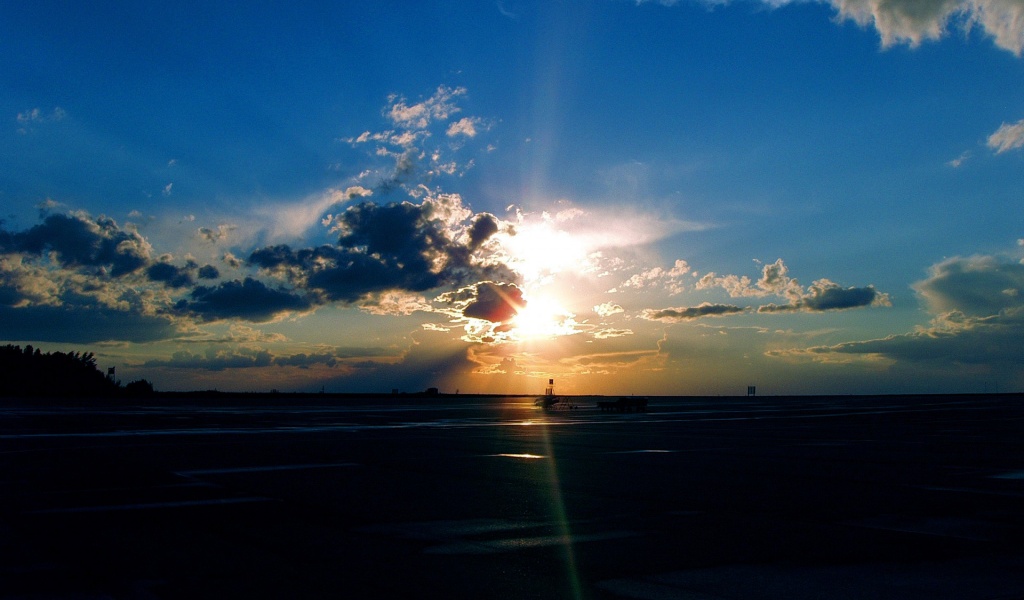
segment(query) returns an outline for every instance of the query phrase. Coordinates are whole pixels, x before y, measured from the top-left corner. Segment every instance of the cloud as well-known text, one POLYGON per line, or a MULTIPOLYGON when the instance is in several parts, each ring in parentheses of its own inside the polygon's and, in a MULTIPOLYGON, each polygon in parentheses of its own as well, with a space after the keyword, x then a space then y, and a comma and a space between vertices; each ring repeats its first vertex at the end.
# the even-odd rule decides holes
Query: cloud
POLYGON ((762 313, 803 311, 810 312, 817 312, 873 306, 891 306, 888 295, 877 291, 873 286, 844 288, 826 279, 821 279, 814 282, 807 291, 798 297, 792 298, 790 303, 785 305, 768 304, 758 307, 757 312, 762 313))
POLYGON ((1015 0, 827 0, 837 11, 840 18, 852 20, 863 26, 873 26, 879 33, 884 48, 903 43, 915 47, 927 40, 940 40, 952 26, 958 26, 967 31, 976 26, 993 38, 997 46, 1019 56, 1024 48, 1024 4, 1015 0))
POLYGON ((335 217, 333 225, 339 235, 337 244, 297 250, 281 245, 258 249, 250 255, 249 262, 268 272, 288 279, 293 285, 314 291, 326 300, 354 303, 390 291, 420 292, 485 280, 514 281, 515 275, 504 265, 482 261, 473 257, 473 252, 495 229, 489 225, 490 217, 479 217, 471 223, 472 212, 463 206, 458 195, 427 196, 420 204, 407 202, 378 205, 368 201, 354 205, 335 217))
POLYGON ((669 291, 670 295, 680 294, 685 289, 684 284, 685 276, 690 275, 691 269, 686 260, 676 260, 673 266, 669 270, 661 267, 655 267, 634 275, 620 285, 619 288, 632 288, 636 289, 655 288, 663 288, 669 291))
POLYGON ((1002 311, 1024 306, 1024 264, 1009 261, 993 256, 975 256, 971 257, 955 257, 932 266, 928 278, 912 286, 923 298, 932 312, 938 314, 954 311, 959 311, 970 317, 987 317, 997 315, 1002 311))
MULTIPOLYGON (((351 186, 343 190, 332 188, 320 193, 311 195, 298 202, 277 203, 253 208, 251 212, 254 217, 249 227, 265 231, 270 240, 277 240, 302 237, 309 229, 322 223, 325 214, 334 207, 356 198, 372 195, 372 191, 360 186, 351 186), (267 223, 271 224, 269 228, 265 227, 267 223)), ((228 231, 237 227, 232 226, 228 231)))
POLYGON ((603 317, 607 317, 614 314, 623 313, 624 309, 620 306, 612 302, 608 302, 593 307, 593 310, 599 315, 603 317))
POLYGON ((891 306, 888 294, 878 292, 873 286, 844 288, 827 279, 819 279, 805 290, 796 279, 790 277, 788 268, 780 257, 773 263, 763 265, 761 277, 755 282, 746 276, 729 275, 719 276, 711 271, 700 278, 696 285, 697 290, 720 287, 726 290, 730 297, 762 297, 773 295, 787 299, 787 304, 781 305, 771 303, 757 308, 759 313, 804 311, 817 312, 871 306, 891 306))
POLYGON ((93 219, 82 214, 70 215, 54 214, 46 217, 42 223, 22 232, 10 233, 0 229, 0 253, 20 252, 40 256, 51 251, 60 264, 66 267, 90 267, 106 272, 115 277, 138 271, 148 263, 150 250, 148 243, 136 232, 119 228, 114 220, 104 217, 93 219))
POLYGON ((360 309, 374 315, 406 316, 418 311, 427 312, 433 312, 433 307, 422 295, 406 293, 399 291, 388 291, 363 302, 359 305, 360 309))
POLYGON ((798 349, 772 351, 768 355, 779 357, 801 357, 817 360, 840 357, 885 359, 897 365, 905 363, 931 365, 938 376, 956 376, 979 375, 1017 385, 1024 373, 1024 310, 1024 264, 995 256, 953 257, 931 267, 928 278, 913 285, 934 317, 929 325, 910 332, 877 339, 798 349))
POLYGON ((706 289, 719 287, 727 291, 730 297, 763 297, 769 295, 775 295, 793 298, 799 298, 802 294, 802 289, 796 281, 788 276, 788 268, 780 257, 773 263, 764 265, 762 269, 762 276, 755 283, 747 276, 728 275, 719 276, 712 271, 701 277, 696 284, 696 289, 706 289))
POLYGON ((472 138, 477 135, 477 127, 481 125, 481 119, 472 117, 465 117, 451 124, 446 131, 447 137, 454 137, 460 135, 472 138))
POLYGON ((390 121, 399 126, 411 129, 422 129, 428 127, 433 120, 446 120, 451 115, 462 110, 452 101, 457 97, 465 95, 467 90, 461 87, 451 88, 443 85, 438 87, 432 96, 421 102, 409 105, 404 97, 395 95, 389 98, 389 107, 386 114, 390 121))
POLYGON ((526 304, 521 291, 515 284, 505 284, 490 282, 483 282, 474 286, 476 294, 465 306, 462 310, 462 314, 466 317, 485 320, 493 322, 504 322, 509 320, 517 314, 526 304))
POLYGON ((647 320, 669 322, 676 322, 687 321, 710 316, 720 316, 741 313, 747 309, 739 306, 710 303, 706 302, 694 307, 667 308, 658 310, 652 309, 647 309, 641 312, 641 317, 647 320))
MULTIPOLYGON (((450 316, 454 322, 463 324, 464 333, 461 338, 464 342, 490 344, 500 343, 513 339, 513 328, 509 321, 527 305, 522 291, 517 285, 491 281, 484 281, 469 285, 459 289, 440 294, 434 301, 443 306, 437 310, 450 316)), ((436 326, 427 329, 440 330, 436 326)))
POLYGON ((998 154, 1024 146, 1024 119, 1013 124, 1004 123, 993 133, 989 137, 987 141, 988 147, 994 150, 998 154))
POLYGON ((959 312, 953 312, 936 318, 929 327, 917 331, 870 340, 849 342, 828 346, 819 346, 803 349, 770 352, 769 356, 810 358, 844 356, 867 358, 875 357, 902 363, 929 364, 939 370, 947 368, 958 371, 970 365, 999 369, 1012 377, 1024 375, 1024 346, 1020 342, 1024 333, 1024 310, 1018 307, 990 317, 968 317, 959 312))
POLYGON ((33 125, 62 121, 67 115, 66 111, 60 107, 56 107, 47 113, 37 107, 20 112, 16 116, 16 121, 18 125, 17 133, 24 134, 30 133, 33 125))
POLYGON ((272 365, 274 361, 273 357, 269 351, 262 349, 251 349, 243 347, 232 349, 211 350, 205 354, 197 354, 184 350, 175 352, 169 359, 154 359, 146 361, 143 366, 148 367, 159 367, 181 369, 219 371, 230 369, 264 367, 272 365))
POLYGON ((237 229, 237 226, 233 225, 221 224, 215 229, 204 227, 200 227, 197 231, 198 235, 203 239, 211 243, 216 243, 226 239, 231 232, 237 229))
POLYGON ((158 262, 149 266, 146 271, 147 275, 150 280, 165 283, 168 287, 177 288, 190 287, 194 282, 192 273, 198 269, 198 265, 194 263, 190 263, 184 267, 178 267, 168 262, 158 262))
POLYGON ((959 168, 968 160, 970 159, 972 155, 970 151, 965 151, 956 158, 949 161, 946 164, 954 169, 959 168))
MULTIPOLYGON (((1024 5, 1018 0, 818 0, 834 7, 840 20, 849 19, 865 27, 872 26, 879 33, 883 47, 904 44, 915 47, 927 40, 940 40, 953 25, 968 31, 977 26, 993 39, 997 46, 1019 56, 1024 48, 1024 5)), ((807 0, 761 0, 772 9, 804 2, 807 0)), ((680 0, 635 0, 636 4, 654 2, 667 6, 678 4, 680 0)), ((728 4, 730 0, 703 0, 703 4, 711 6, 728 4)))
POLYGON ((168 317, 144 314, 131 310, 122 310, 98 305, 68 306, 37 305, 17 307, 0 305, 0 339, 11 340, 28 340, 40 342, 89 343, 112 341, 123 341, 139 343, 152 342, 174 337, 178 334, 176 325, 168 317))
POLYGON ((500 230, 496 219, 491 214, 481 213, 474 220, 472 225, 469 230, 469 242, 468 247, 472 251, 478 248, 496 233, 500 230))
POLYGON ((453 122, 448 121, 463 110, 457 102, 468 93, 465 88, 440 85, 428 99, 410 104, 406 97, 395 94, 390 96, 382 114, 389 124, 389 129, 375 132, 367 130, 357 136, 339 139, 353 145, 372 144, 374 157, 392 160, 394 164, 366 170, 357 177, 361 181, 376 179, 373 189, 383 196, 401 188, 414 196, 420 195, 414 184, 444 175, 461 175, 474 166, 474 160, 456 160, 452 155, 460 151, 482 132, 490 129, 492 123, 480 117, 467 116, 453 122), (436 140, 446 140, 443 144, 436 140))
POLYGON ((292 291, 271 288, 257 280, 247 277, 243 281, 235 280, 223 282, 213 287, 199 286, 192 290, 188 299, 183 299, 175 305, 175 309, 182 313, 192 315, 204 321, 212 321, 235 318, 258 322, 270 321, 284 314, 295 312, 303 312, 312 308, 312 303, 304 297, 292 291))

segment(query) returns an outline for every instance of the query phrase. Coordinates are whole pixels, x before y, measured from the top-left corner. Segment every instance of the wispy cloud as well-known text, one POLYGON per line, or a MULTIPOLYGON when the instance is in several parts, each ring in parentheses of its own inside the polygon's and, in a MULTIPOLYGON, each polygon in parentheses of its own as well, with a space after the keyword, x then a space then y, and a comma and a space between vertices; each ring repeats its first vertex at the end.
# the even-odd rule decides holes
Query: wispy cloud
POLYGON ((947 162, 946 164, 951 167, 955 169, 960 168, 965 162, 971 158, 972 153, 969 151, 965 151, 955 158, 947 162))
POLYGON ((1003 123, 997 130, 988 137, 987 143, 988 147, 994 150, 998 154, 1024 146, 1024 119, 1012 124, 1003 123))
POLYGON ((60 107, 56 107, 49 111, 44 111, 37 107, 20 112, 16 116, 16 121, 18 124, 17 132, 21 134, 26 134, 32 131, 33 126, 36 125, 60 121, 64 119, 67 115, 66 111, 60 107))

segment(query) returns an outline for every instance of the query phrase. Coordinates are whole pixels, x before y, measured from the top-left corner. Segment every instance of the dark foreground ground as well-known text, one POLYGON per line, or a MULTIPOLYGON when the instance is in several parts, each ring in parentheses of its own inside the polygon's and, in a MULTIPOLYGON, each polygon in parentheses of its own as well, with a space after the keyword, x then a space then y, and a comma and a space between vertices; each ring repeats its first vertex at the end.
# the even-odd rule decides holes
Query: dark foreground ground
POLYGON ((942 397, 653 399, 647 414, 600 413, 587 398, 573 411, 542 413, 526 398, 347 399, 342 406, 285 396, 215 408, 200 398, 156 400, 153 406, 95 409, 0 403, 0 598, 406 598, 877 599, 1024 599, 1024 400, 1019 396, 942 397))

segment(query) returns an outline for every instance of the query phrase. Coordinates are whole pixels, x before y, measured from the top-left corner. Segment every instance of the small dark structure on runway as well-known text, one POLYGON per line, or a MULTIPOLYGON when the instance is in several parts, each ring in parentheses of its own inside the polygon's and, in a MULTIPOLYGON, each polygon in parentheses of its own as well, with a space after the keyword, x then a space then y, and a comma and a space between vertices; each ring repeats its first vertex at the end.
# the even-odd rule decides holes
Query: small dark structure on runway
POLYGON ((601 411, 636 412, 646 411, 649 400, 645 397, 621 397, 617 400, 613 401, 598 401, 597 406, 601 411))

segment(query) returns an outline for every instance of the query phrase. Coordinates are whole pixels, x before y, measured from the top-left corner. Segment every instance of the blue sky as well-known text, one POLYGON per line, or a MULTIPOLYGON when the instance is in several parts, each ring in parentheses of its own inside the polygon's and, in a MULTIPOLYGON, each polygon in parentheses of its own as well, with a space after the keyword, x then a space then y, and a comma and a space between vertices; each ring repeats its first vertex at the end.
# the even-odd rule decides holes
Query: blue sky
POLYGON ((1015 0, 731 2, 597 0, 559 3, 506 1, 271 4, 22 3, 0 7, 0 213, 0 343, 93 351, 125 381, 144 376, 162 389, 389 391, 537 392, 551 376, 566 393, 731 394, 756 384, 762 393, 1006 391, 1024 387, 1021 192, 1024 188, 1024 5, 1015 0))

